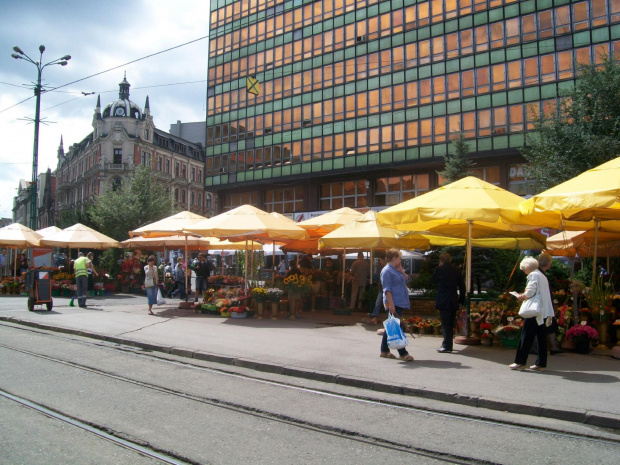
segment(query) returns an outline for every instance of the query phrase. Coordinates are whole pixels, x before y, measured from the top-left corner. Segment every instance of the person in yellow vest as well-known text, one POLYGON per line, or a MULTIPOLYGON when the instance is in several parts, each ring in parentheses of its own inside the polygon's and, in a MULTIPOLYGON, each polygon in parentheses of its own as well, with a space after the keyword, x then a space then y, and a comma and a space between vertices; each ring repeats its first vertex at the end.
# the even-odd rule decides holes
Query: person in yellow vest
POLYGON ((74 271, 76 279, 78 304, 82 309, 87 307, 86 303, 88 286, 88 269, 93 267, 91 261, 86 257, 85 257, 83 252, 79 252, 77 258, 74 263, 74 271))

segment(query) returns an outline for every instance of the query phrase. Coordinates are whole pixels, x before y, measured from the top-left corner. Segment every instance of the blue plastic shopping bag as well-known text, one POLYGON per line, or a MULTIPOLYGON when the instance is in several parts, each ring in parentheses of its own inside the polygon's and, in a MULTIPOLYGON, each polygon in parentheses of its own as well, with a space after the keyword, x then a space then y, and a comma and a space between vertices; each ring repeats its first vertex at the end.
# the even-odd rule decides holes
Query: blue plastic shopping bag
POLYGON ((406 347, 408 343, 407 337, 402 330, 400 324, 400 319, 397 318, 390 313, 387 320, 384 321, 384 326, 387 336, 387 344, 390 349, 402 349, 406 347))

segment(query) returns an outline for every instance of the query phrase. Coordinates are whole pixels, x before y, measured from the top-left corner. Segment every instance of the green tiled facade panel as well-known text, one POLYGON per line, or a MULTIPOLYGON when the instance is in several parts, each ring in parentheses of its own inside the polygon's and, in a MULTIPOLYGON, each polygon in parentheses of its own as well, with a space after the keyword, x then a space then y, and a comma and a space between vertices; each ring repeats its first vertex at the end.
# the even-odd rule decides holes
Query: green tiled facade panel
MULTIPOLYGON (((258 155, 258 150, 274 147, 290 164, 240 169, 230 187, 249 188, 263 178, 275 184, 300 178, 344 176, 348 180, 381 177, 391 165, 406 173, 417 172, 419 166, 430 176, 435 177, 433 163, 439 168, 450 145, 443 142, 455 128, 468 127, 471 152, 510 154, 514 163, 524 142, 523 121, 501 122, 520 114, 515 109, 522 108, 522 120, 529 105, 557 97, 572 88, 574 78, 559 66, 574 61, 579 48, 580 59, 600 53, 601 47, 612 55, 620 52, 620 21, 607 0, 607 18, 594 24, 592 0, 531 0, 502 2, 464 13, 452 13, 442 21, 431 20, 424 23, 419 15, 414 17, 420 24, 406 24, 404 9, 429 4, 424 0, 395 0, 369 5, 362 4, 334 13, 332 18, 301 23, 294 29, 238 47, 234 43, 225 50, 216 51, 208 58, 209 68, 218 70, 232 60, 245 60, 259 52, 300 44, 329 44, 324 39, 314 40, 314 36, 334 31, 330 49, 319 56, 297 51, 292 63, 277 63, 269 68, 257 70, 262 92, 254 105, 245 93, 245 77, 242 72, 228 80, 208 83, 208 128, 239 125, 241 133, 239 140, 224 140, 223 132, 208 142, 205 151, 208 158, 223 157, 233 160, 231 153, 258 155), (554 9, 569 5, 571 21, 576 15, 572 8, 583 1, 588 3, 588 26, 570 24, 567 31, 553 23, 543 32, 544 21, 559 21, 554 9), (266 94, 270 80, 291 78, 291 84, 303 81, 303 87, 285 93, 281 82, 278 97, 266 94), (309 158, 306 150, 322 146, 316 143, 321 137, 332 151, 319 161, 314 151, 309 158), (270 116, 277 113, 303 119, 284 128, 283 116, 277 122, 270 116), (477 130, 478 118, 491 113, 490 127, 477 130), (349 74, 367 62, 369 69, 349 81, 349 74), (344 155, 352 140, 356 142, 356 155, 344 155), (360 108, 358 97, 365 92, 368 108, 360 108), (392 150, 387 150, 385 141, 370 139, 390 136, 392 150), (259 133, 268 123, 274 126, 273 134, 259 133), (253 122, 246 130, 258 132, 253 137, 244 135, 247 121, 253 122), (422 136, 422 125, 428 130, 430 120, 432 136, 422 136), (330 67, 331 77, 314 71, 330 67), (402 11, 402 22, 389 23, 384 15, 394 21, 402 11), (338 81, 338 67, 344 67, 348 66, 338 81), (519 34, 508 37, 508 25, 519 34), (225 100, 236 91, 237 101, 225 100), (370 30, 372 21, 379 29, 374 33, 370 30), (335 153, 336 143, 342 148, 343 153, 335 153), (381 31, 382 24, 387 24, 390 32, 381 31), (429 49, 429 55, 422 57, 422 50, 429 49), (553 57, 553 65, 549 69, 549 57, 553 57), (368 145, 358 148, 359 140, 368 145), (345 29, 357 23, 357 29, 345 29), (455 54, 454 43, 460 47, 455 54), (325 84, 317 89, 316 82, 325 84), (408 131, 418 131, 414 137, 408 131)), ((271 18, 260 0, 256 12, 211 29, 212 41, 232 30, 271 18)), ((327 1, 309 2, 295 0, 277 4, 274 11, 276 16, 327 1)), ((205 185, 226 190, 229 177, 217 174, 205 176, 205 185)), ((212 0, 212 9, 232 4, 232 0, 212 0)), ((494 163, 501 164, 501 155, 494 155, 494 163)))

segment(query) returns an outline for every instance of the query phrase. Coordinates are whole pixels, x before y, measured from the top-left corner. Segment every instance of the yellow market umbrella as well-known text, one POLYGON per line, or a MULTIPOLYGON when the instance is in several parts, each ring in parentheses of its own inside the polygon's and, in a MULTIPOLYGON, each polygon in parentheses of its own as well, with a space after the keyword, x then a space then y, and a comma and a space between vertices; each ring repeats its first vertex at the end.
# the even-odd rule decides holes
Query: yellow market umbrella
POLYGON ((45 246, 58 247, 98 249, 97 250, 120 247, 119 242, 87 226, 78 223, 41 239, 40 244, 45 246))
POLYGON ((41 236, 46 237, 50 235, 62 231, 62 229, 55 226, 51 226, 46 228, 35 231, 41 236))
MULTIPOLYGON (((29 228, 18 223, 14 223, 1 228, 0 229, 0 246, 15 248, 15 257, 17 258, 17 248, 23 248, 38 247, 40 244, 41 235, 29 228)), ((16 270, 17 266, 17 259, 15 258, 14 261, 14 278, 17 278, 16 270)))
POLYGON ((155 222, 151 223, 129 232, 130 237, 139 236, 151 237, 160 236, 168 236, 176 234, 184 235, 187 228, 207 219, 204 216, 198 215, 189 211, 183 211, 176 214, 155 222))
POLYGON ((301 227, 307 230, 312 236, 322 236, 342 226, 350 223, 361 218, 363 214, 355 210, 348 207, 344 207, 297 223, 301 227))
MULTIPOLYGON (((204 216, 198 215, 189 211, 183 211, 176 214, 146 225, 129 232, 130 237, 138 236, 151 237, 163 237, 173 235, 181 235, 187 237, 188 233, 184 230, 190 226, 206 219, 204 216)), ((185 255, 184 255, 186 270, 188 261, 188 246, 185 242, 185 255)), ((185 284, 186 288, 189 280, 188 273, 185 273, 186 280, 185 284)), ((186 294, 186 302, 187 300, 187 292, 186 294)))
POLYGON ((20 247, 21 248, 38 247, 40 244, 41 235, 29 228, 18 223, 14 223, 1 228, 0 229, 0 246, 20 247))
POLYGON ((379 224, 400 230, 425 231, 437 234, 466 238, 467 249, 466 284, 468 294, 470 289, 471 252, 472 238, 522 237, 524 231, 538 227, 554 225, 559 223, 558 215, 551 213, 547 214, 541 213, 527 217, 521 214, 519 207, 522 198, 508 191, 474 177, 467 177, 384 210, 378 214, 379 224))
POLYGON ((565 182, 523 201, 520 206, 521 210, 524 214, 551 211, 558 212, 564 219, 577 221, 608 220, 620 220, 620 156, 583 173, 565 182))
POLYGON ((594 230, 592 283, 596 275, 597 239, 600 226, 607 230, 614 230, 619 223, 620 217, 620 156, 589 170, 569 180, 528 199, 520 204, 521 211, 525 214, 530 215, 542 212, 554 212, 560 215, 565 222, 561 225, 561 229, 580 230, 594 230))
MULTIPOLYGON (((249 240, 269 241, 275 244, 276 241, 302 239, 307 237, 306 231, 298 226, 295 222, 281 215, 266 212, 250 205, 243 205, 234 209, 198 223, 186 230, 206 236, 213 236, 237 241, 242 239, 249 240)), ((248 266, 245 266, 246 282, 248 266)))
POLYGON ((244 205, 195 224, 184 229, 191 232, 206 236, 213 236, 221 238, 232 238, 239 239, 246 238, 256 240, 292 240, 301 239, 307 236, 306 231, 298 226, 291 220, 282 216, 278 217, 250 205, 244 205))

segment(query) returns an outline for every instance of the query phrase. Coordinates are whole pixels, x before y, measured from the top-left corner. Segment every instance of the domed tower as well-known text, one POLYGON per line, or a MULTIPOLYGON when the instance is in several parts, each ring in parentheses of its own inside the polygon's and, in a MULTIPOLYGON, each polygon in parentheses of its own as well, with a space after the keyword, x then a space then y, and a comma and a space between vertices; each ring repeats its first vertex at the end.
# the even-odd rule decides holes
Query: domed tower
POLYGON ((106 106, 102 115, 103 118, 114 117, 127 117, 140 120, 143 119, 141 108, 129 99, 129 95, 130 83, 126 80, 126 73, 123 80, 119 85, 119 98, 106 106))

